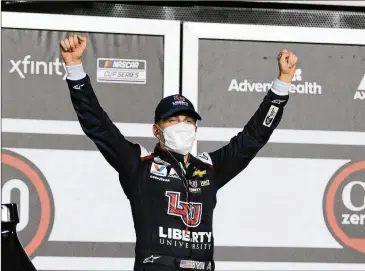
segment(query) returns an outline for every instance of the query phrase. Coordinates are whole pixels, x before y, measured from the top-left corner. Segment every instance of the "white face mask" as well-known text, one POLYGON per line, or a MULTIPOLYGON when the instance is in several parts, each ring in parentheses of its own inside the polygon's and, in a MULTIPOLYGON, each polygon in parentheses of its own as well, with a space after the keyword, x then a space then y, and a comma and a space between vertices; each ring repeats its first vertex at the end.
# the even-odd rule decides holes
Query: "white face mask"
POLYGON ((168 148, 175 152, 180 154, 185 155, 191 152, 196 136, 196 129, 195 125, 189 124, 182 122, 170 126, 162 130, 164 137, 165 141, 164 145, 168 148))

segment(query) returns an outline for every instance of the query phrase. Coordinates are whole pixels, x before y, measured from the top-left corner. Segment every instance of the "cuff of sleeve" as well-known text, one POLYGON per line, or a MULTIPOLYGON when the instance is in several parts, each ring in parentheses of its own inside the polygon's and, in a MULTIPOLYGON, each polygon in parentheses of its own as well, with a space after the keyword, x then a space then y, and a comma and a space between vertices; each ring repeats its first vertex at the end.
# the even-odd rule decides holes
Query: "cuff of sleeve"
POLYGON ((282 81, 278 79, 275 79, 273 83, 271 88, 272 92, 273 92, 277 95, 281 96, 285 96, 289 94, 289 90, 291 85, 291 83, 287 83, 282 81))
POLYGON ((82 79, 86 77, 86 73, 84 72, 83 65, 81 64, 77 64, 79 65, 66 66, 67 75, 67 79, 71 80, 72 81, 77 81, 82 79))

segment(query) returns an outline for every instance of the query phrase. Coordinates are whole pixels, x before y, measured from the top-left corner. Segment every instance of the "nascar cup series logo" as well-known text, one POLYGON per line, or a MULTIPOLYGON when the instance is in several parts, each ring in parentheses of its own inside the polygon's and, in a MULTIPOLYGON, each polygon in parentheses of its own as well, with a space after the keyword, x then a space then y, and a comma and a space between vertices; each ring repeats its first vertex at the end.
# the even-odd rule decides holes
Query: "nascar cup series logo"
POLYGON ((117 83, 140 84, 146 84, 147 62, 146 60, 123 59, 105 58, 97 58, 97 82, 102 83, 117 83))
POLYGON ((47 241, 53 225, 54 219, 54 205, 51 191, 45 178, 38 168, 32 163, 24 157, 11 151, 3 149, 2 152, 2 203, 17 203, 19 212, 19 223, 17 227, 18 236, 28 256, 34 257, 38 249, 47 241))
POLYGON ((361 161, 347 164, 338 170, 326 188, 323 205, 324 205, 324 215, 328 227, 334 237, 339 243, 345 247, 353 249, 360 252, 365 253, 365 161, 361 161))

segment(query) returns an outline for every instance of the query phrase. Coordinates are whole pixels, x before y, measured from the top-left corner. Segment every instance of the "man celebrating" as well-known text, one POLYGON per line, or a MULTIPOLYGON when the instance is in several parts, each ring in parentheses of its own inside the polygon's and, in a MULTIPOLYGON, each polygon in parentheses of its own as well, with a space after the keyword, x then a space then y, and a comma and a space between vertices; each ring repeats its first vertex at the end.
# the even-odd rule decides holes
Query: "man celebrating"
POLYGON ((214 240, 212 229, 213 213, 216 203, 216 192, 244 169, 268 141, 273 131, 278 125, 282 117, 284 107, 288 100, 290 84, 296 68, 297 58, 292 52, 284 50, 278 55, 279 75, 254 114, 241 132, 234 136, 227 145, 215 151, 194 157, 190 153, 196 137, 197 123, 201 118, 189 100, 179 94, 163 98, 155 109, 155 122, 152 127, 153 133, 158 140, 153 153, 148 153, 146 149, 125 139, 100 105, 90 83, 90 79, 83 69, 81 58, 87 44, 87 38, 79 35, 72 35, 61 41, 61 53, 67 68, 67 80, 72 103, 83 131, 95 144, 105 158, 118 173, 121 185, 130 202, 136 235, 135 262, 134 271, 149 270, 214 270, 213 250, 214 240))

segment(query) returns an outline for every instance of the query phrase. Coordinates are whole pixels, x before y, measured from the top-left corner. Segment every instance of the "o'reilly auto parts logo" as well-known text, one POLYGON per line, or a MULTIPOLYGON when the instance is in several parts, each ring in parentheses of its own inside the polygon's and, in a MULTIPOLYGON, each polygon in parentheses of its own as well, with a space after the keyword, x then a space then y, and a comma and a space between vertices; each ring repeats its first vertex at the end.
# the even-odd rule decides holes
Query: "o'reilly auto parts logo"
POLYGON ((343 246, 349 248, 365 253, 365 161, 348 163, 337 171, 329 183, 325 192, 323 205, 324 207, 324 216, 328 227, 335 239, 343 246))
POLYGON ((102 83, 118 83, 141 84, 146 84, 146 76, 147 70, 146 68, 147 64, 146 60, 121 59, 107 58, 97 58, 97 82, 102 83))
POLYGON ((20 222, 17 226, 17 231, 21 242, 28 256, 34 257, 38 249, 47 241, 53 225, 55 208, 51 191, 45 178, 38 168, 31 162, 24 157, 11 151, 3 149, 2 152, 2 203, 16 203, 18 206, 20 222))
POLYGON ((29 76, 40 75, 55 75, 62 76, 62 79, 65 80, 67 76, 65 65, 58 57, 53 61, 44 62, 46 61, 35 60, 31 59, 31 55, 27 55, 21 60, 9 60, 12 66, 8 73, 14 73, 18 75, 21 79, 25 79, 29 76))
MULTIPOLYGON (((292 83, 289 90, 290 93, 313 95, 322 95, 322 87, 318 82, 303 81, 302 70, 298 68, 295 72, 292 83)), ((236 79, 232 79, 228 88, 228 91, 249 92, 266 92, 272 87, 272 82, 251 82, 246 79, 243 81, 239 81, 236 79)))
POLYGON ((356 91, 354 96, 354 100, 365 100, 365 73, 358 87, 357 91, 356 91))

